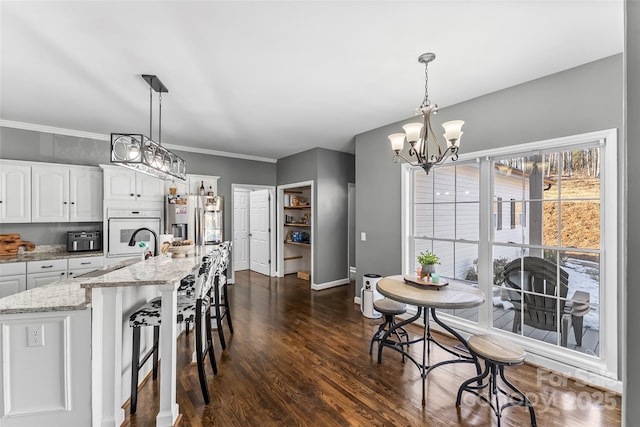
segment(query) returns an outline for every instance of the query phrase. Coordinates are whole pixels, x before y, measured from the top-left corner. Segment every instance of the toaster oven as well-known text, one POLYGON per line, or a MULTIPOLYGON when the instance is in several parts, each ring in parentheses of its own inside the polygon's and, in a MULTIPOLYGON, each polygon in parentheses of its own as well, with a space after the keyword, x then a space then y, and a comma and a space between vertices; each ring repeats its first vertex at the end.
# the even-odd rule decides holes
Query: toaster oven
POLYGON ((67 233, 67 252, 93 251, 98 251, 102 249, 102 233, 99 231, 76 231, 67 233))

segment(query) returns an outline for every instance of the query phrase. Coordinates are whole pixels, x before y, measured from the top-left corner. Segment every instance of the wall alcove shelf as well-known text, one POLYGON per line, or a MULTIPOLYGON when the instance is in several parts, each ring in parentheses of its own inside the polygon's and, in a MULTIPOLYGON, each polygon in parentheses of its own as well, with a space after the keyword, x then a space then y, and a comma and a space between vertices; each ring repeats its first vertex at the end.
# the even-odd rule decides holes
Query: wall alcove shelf
POLYGON ((299 242, 289 241, 285 241, 284 243, 292 245, 296 245, 310 247, 310 243, 299 242))
POLYGON ((283 215, 282 218, 281 227, 284 245, 283 251, 284 269, 284 274, 303 273, 302 277, 309 281, 311 266, 311 249, 313 240, 312 225, 315 219, 312 215, 312 199, 311 186, 304 185, 292 188, 284 189, 283 193, 282 210, 283 215))

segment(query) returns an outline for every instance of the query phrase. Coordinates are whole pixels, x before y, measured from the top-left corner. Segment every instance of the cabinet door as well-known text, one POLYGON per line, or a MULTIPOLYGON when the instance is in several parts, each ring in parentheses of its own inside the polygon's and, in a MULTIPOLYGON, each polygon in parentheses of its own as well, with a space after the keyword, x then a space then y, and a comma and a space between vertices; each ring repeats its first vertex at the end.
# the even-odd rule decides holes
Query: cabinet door
POLYGON ((70 168, 70 211, 69 220, 77 222, 88 221, 102 221, 103 187, 103 174, 100 169, 88 168, 70 168))
POLYGON ((56 271, 41 273, 35 273, 27 274, 27 289, 33 289, 37 287, 46 285, 59 280, 63 279, 67 277, 67 273, 65 269, 65 271, 56 271))
POLYGON ((164 192, 164 180, 148 175, 140 173, 136 173, 136 196, 138 201, 163 202, 164 192))
POLYGON ((104 199, 113 200, 119 200, 134 201, 136 198, 136 172, 126 168, 118 166, 104 167, 104 199))
POLYGON ((68 221, 69 215, 69 167, 51 165, 53 166, 32 166, 32 222, 51 222, 68 221))
POLYGON ((25 165, 2 161, 0 164, 0 222, 5 223, 22 223, 31 221, 31 167, 25 165))
POLYGON ((19 274, 21 275, 16 275, 0 277, 0 298, 24 291, 26 290, 26 274, 19 274))

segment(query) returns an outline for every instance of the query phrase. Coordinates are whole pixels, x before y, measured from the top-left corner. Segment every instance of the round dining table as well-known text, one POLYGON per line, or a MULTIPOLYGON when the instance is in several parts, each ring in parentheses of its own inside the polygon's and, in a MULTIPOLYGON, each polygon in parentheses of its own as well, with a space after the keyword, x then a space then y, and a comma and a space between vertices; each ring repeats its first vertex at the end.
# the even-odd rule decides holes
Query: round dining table
POLYGON ((478 359, 468 350, 466 340, 456 331, 441 320, 436 313, 436 309, 463 309, 477 307, 484 303, 485 299, 484 293, 476 287, 453 279, 441 278, 441 283, 433 286, 423 285, 422 281, 413 276, 396 275, 382 278, 378 281, 376 286, 379 293, 388 298, 403 303, 416 306, 417 310, 415 315, 392 326, 381 339, 378 349, 378 364, 382 359, 382 349, 388 347, 403 354, 418 367, 422 380, 422 405, 425 406, 425 383, 427 375, 437 367, 453 363, 474 363, 479 376, 481 369, 478 359), (416 339, 405 341, 396 341, 389 339, 397 328, 401 328, 419 319, 424 314, 424 329, 423 336, 416 339), (446 345, 436 340, 431 333, 429 323, 429 311, 434 322, 457 339, 467 351, 446 345), (431 342, 455 357, 429 366, 427 360, 427 354, 430 350, 431 342), (408 346, 418 342, 423 342, 422 361, 418 360, 408 352, 408 346))

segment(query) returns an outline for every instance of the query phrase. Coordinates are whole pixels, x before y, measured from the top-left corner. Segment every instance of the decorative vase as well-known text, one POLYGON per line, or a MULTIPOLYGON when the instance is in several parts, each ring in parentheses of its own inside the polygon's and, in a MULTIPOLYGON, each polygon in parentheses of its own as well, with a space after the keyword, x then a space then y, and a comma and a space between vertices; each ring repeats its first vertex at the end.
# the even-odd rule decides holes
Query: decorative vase
POLYGON ((422 272, 421 276, 424 277, 428 277, 430 280, 431 274, 435 272, 435 265, 433 264, 429 264, 427 265, 422 265, 422 272))

